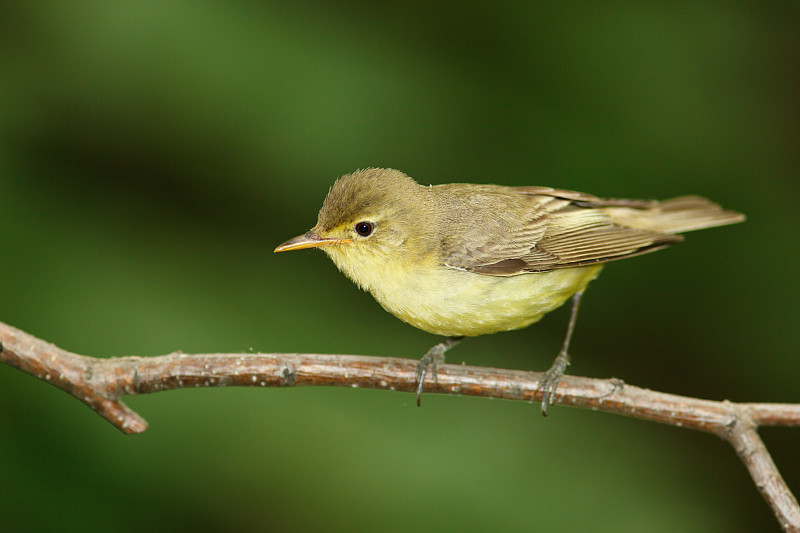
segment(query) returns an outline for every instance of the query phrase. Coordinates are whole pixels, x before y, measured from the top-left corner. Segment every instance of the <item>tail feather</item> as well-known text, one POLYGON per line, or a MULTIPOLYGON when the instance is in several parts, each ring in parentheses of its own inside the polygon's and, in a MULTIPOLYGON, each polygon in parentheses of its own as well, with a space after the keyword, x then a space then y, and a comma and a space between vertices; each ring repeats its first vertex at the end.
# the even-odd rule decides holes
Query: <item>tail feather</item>
POLYGON ((625 207, 610 207, 602 208, 612 219, 615 224, 641 230, 672 234, 737 223, 745 220, 745 215, 731 210, 725 210, 717 204, 700 196, 682 196, 663 201, 652 207, 641 209, 625 207))

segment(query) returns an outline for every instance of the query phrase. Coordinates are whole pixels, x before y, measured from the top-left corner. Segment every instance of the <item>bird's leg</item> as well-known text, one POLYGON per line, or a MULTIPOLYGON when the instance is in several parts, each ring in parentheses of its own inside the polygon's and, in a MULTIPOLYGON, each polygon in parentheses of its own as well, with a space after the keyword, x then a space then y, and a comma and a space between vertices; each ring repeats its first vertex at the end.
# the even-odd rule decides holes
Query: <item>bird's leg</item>
POLYGON ((417 391, 417 405, 420 406, 424 380, 429 370, 430 370, 434 384, 437 380, 438 374, 438 365, 444 363, 445 359, 445 352, 463 340, 463 336, 457 337, 453 336, 434 346, 422 357, 417 365, 416 371, 417 391))
POLYGON ((549 369, 545 372, 539 385, 539 390, 542 391, 542 402, 541 407, 543 416, 547 416, 547 408, 554 404, 554 396, 560 380, 570 363, 570 357, 568 354, 568 350, 577 317, 579 306, 583 291, 574 294, 572 300, 572 309, 566 335, 561 350, 549 369))

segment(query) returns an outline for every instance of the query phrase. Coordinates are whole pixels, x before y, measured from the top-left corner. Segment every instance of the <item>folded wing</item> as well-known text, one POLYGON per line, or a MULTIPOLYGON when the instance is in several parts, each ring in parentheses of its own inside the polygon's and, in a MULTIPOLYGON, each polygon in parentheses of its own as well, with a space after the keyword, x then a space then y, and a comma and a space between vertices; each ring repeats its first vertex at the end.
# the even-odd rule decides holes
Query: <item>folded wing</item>
POLYGON ((511 202, 515 207, 494 224, 483 222, 465 239, 444 241, 444 261, 451 267, 489 275, 506 276, 530 272, 543 272, 622 259, 661 249, 684 240, 677 233, 735 223, 744 220, 744 216, 737 212, 723 210, 719 205, 699 196, 686 196, 659 202, 642 200, 602 199, 588 194, 542 187, 507 188, 509 195, 523 195, 524 202, 511 202))

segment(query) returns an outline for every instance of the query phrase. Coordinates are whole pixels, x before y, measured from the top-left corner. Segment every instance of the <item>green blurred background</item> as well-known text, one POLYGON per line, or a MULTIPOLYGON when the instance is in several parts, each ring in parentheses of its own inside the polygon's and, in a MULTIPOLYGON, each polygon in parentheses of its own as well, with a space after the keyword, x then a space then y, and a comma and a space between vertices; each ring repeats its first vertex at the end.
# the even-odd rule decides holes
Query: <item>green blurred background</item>
MULTIPOLYGON (((800 402, 798 246, 800 186, 800 9, 795 2, 543 3, 200 2, 151 0, 134 2, 3 2, 0 6, 0 320, 75 352, 96 356, 157 355, 175 350, 349 353, 417 357, 438 339, 399 322, 343 277, 319 251, 273 256, 274 245, 311 227, 330 183, 341 174, 366 166, 394 166, 427 183, 466 181, 569 188, 606 196, 660 198, 696 192, 749 215, 747 224, 695 233, 674 249, 611 265, 587 292, 573 345, 573 374, 623 379, 639 386, 705 398, 773 402, 800 402)), ((0 502, 5 530, 141 531, 145 524, 169 530, 218 531, 525 531, 777 531, 777 525, 731 448, 716 437, 563 406, 543 420, 536 405, 428 395, 419 410, 410 394, 344 389, 209 389, 167 392, 125 400, 152 424, 141 436, 124 436, 74 399, 5 365, 0 368, 0 502)), ((526 330, 473 339, 449 353, 449 362, 538 370, 548 367, 566 330, 567 308, 526 330)), ((800 491, 800 431, 776 427, 761 431, 791 487, 800 491)))

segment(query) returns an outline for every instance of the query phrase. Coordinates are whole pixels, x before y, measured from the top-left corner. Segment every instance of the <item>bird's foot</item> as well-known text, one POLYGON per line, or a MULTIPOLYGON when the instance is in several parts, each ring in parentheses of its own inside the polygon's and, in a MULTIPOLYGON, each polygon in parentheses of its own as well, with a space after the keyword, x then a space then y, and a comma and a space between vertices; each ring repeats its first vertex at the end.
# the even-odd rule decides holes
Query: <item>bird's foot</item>
POLYGON ((566 351, 561 351, 553 362, 551 366, 544 374, 539 384, 538 390, 542 392, 542 399, 541 408, 543 416, 547 416, 547 408, 555 404, 555 394, 560 380, 570 363, 570 358, 566 351))
POLYGON ((429 349, 427 353, 421 358, 416 367, 417 397, 417 405, 420 406, 421 402, 421 396, 425 379, 429 371, 433 382, 436 383, 438 376, 438 366, 444 363, 445 359, 445 352, 462 340, 464 337, 451 337, 429 349))

